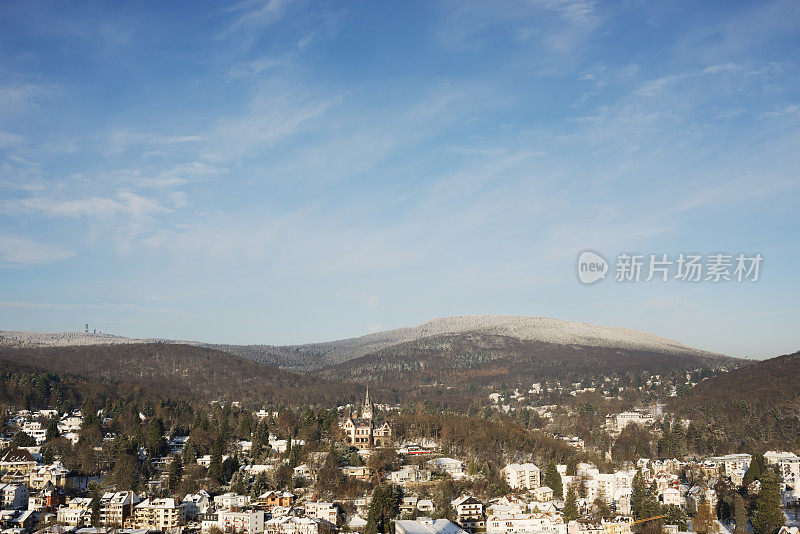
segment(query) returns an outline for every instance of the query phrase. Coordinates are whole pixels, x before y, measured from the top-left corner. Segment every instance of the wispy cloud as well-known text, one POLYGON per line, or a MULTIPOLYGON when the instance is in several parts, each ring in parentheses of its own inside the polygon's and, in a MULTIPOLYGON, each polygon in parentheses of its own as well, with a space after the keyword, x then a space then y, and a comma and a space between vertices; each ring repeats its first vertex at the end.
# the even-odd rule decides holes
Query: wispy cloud
POLYGON ((134 180, 135 185, 146 187, 164 188, 181 186, 191 182, 222 173, 221 169, 199 161, 194 161, 172 166, 165 170, 159 172, 153 177, 141 177, 134 180))
POLYGON ((232 68, 226 73, 226 77, 231 80, 238 80, 246 78, 258 76, 267 71, 286 64, 286 60, 269 57, 264 57, 257 60, 246 63, 232 68))
POLYGON ((40 102, 44 98, 53 95, 54 88, 39 84, 28 84, 14 84, 0 85, 0 112, 4 115, 10 115, 29 110, 40 102))
POLYGON ((227 159, 241 157, 248 154, 255 154, 262 149, 271 149, 277 144, 290 138, 309 126, 311 121, 322 116, 332 107, 341 101, 341 95, 317 95, 309 93, 298 92, 296 88, 284 87, 279 84, 270 84, 262 87, 254 96, 245 110, 240 114, 222 118, 209 134, 211 142, 210 152, 227 159))
POLYGON ((119 154, 135 146, 158 146, 188 144, 201 142, 203 138, 197 135, 175 135, 151 133, 141 133, 124 130, 117 130, 109 133, 105 138, 102 143, 105 153, 112 155, 119 154))
POLYGON ((74 256, 74 252, 60 246, 56 245, 38 242, 23 237, 11 235, 0 235, 0 263, 4 264, 19 265, 36 265, 50 263, 64 260, 74 256))
POLYGON ((249 32, 262 29, 275 23, 282 18, 287 8, 298 0, 247 0, 233 7, 231 11, 237 13, 237 18, 223 33, 224 37, 239 32, 249 32))
POLYGON ((8 147, 21 144, 24 140, 24 137, 19 135, 8 132, 2 131, 0 129, 0 148, 8 147))
POLYGON ((66 199, 40 196, 36 196, 4 201, 0 202, 0 211, 11 214, 28 213, 54 217, 93 217, 106 218, 119 214, 123 214, 136 218, 146 217, 151 214, 164 212, 169 210, 154 199, 145 197, 127 190, 119 190, 115 197, 95 197, 76 199, 66 199))

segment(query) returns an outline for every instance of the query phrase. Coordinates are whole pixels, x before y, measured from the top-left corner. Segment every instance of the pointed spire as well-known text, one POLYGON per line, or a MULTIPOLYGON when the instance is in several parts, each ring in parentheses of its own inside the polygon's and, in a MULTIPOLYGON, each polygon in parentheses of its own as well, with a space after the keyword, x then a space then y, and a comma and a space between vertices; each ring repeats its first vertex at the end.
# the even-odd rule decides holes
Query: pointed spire
POLYGON ((367 386, 366 396, 365 399, 365 403, 362 410, 362 419, 366 419, 371 421, 373 416, 373 412, 372 407, 369 396, 369 386, 367 386))

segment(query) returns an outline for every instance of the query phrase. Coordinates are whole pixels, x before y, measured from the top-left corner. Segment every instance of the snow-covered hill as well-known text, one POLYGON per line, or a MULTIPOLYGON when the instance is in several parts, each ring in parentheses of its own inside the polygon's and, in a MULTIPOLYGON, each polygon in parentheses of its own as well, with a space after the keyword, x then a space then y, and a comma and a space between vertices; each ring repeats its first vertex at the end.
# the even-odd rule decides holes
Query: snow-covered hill
POLYGON ((714 357, 719 355, 687 346, 677 341, 652 334, 627 328, 566 321, 552 318, 505 315, 462 315, 434 319, 413 327, 402 328, 336 341, 290 346, 252 345, 215 345, 196 342, 158 339, 135 339, 104 334, 66 333, 37 333, 14 331, 0 331, 0 346, 62 346, 156 342, 173 342, 213 347, 252 359, 288 368, 310 370, 345 362, 399 344, 432 336, 472 332, 507 336, 519 339, 574 346, 618 348, 626 350, 647 351, 669 354, 694 354, 699 356, 714 357))
POLYGON ((43 333, 10 330, 12 331, 0 331, 0 347, 17 347, 21 348, 38 347, 81 346, 116 344, 130 344, 164 342, 174 342, 176 341, 153 338, 143 339, 131 338, 100 333, 69 332, 43 333))
POLYGON ((343 340, 280 348, 311 353, 331 364, 336 364, 366 355, 397 344, 432 336, 473 332, 507 336, 519 339, 566 345, 576 345, 592 347, 609 347, 630 350, 640 350, 674 354, 693 354, 716 357, 716 354, 691 347, 674 340, 641 331, 626 328, 567 321, 551 318, 508 315, 462 315, 434 319, 413 327, 407 327, 343 340))

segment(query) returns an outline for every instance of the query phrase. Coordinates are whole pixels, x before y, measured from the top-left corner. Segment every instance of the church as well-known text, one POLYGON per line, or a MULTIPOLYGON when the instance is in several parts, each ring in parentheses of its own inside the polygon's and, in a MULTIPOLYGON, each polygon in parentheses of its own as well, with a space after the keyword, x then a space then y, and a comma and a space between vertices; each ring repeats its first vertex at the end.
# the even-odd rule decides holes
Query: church
POLYGON ((385 447, 390 447, 392 444, 392 431, 388 422, 386 421, 379 425, 374 418, 373 407, 370 401, 369 394, 369 389, 367 388, 366 396, 360 417, 356 411, 349 413, 340 425, 344 433, 344 439, 346 444, 357 447, 359 449, 367 449, 385 447))

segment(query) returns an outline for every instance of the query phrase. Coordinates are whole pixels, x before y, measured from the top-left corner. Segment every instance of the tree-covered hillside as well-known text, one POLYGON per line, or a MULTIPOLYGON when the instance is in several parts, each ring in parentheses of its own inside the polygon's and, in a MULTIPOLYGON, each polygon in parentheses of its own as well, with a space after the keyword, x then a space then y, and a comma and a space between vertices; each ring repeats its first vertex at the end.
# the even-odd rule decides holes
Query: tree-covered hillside
POLYGON ((0 349, 0 362, 7 375, 14 368, 16 379, 9 376, 2 381, 9 397, 19 402, 24 397, 26 388, 33 388, 28 398, 40 400, 45 383, 62 388, 68 386, 79 393, 97 393, 130 389, 157 394, 162 397, 204 401, 219 400, 295 405, 316 404, 333 405, 354 400, 361 395, 360 389, 352 385, 299 374, 279 369, 219 351, 201 347, 177 344, 152 343, 148 344, 131 344, 11 349, 0 349))
POLYGON ((790 449, 800 447, 800 352, 763 361, 725 373, 720 374, 697 385, 689 394, 675 399, 673 406, 679 415, 690 419, 700 427, 706 427, 733 450, 762 450, 769 448, 790 449))

